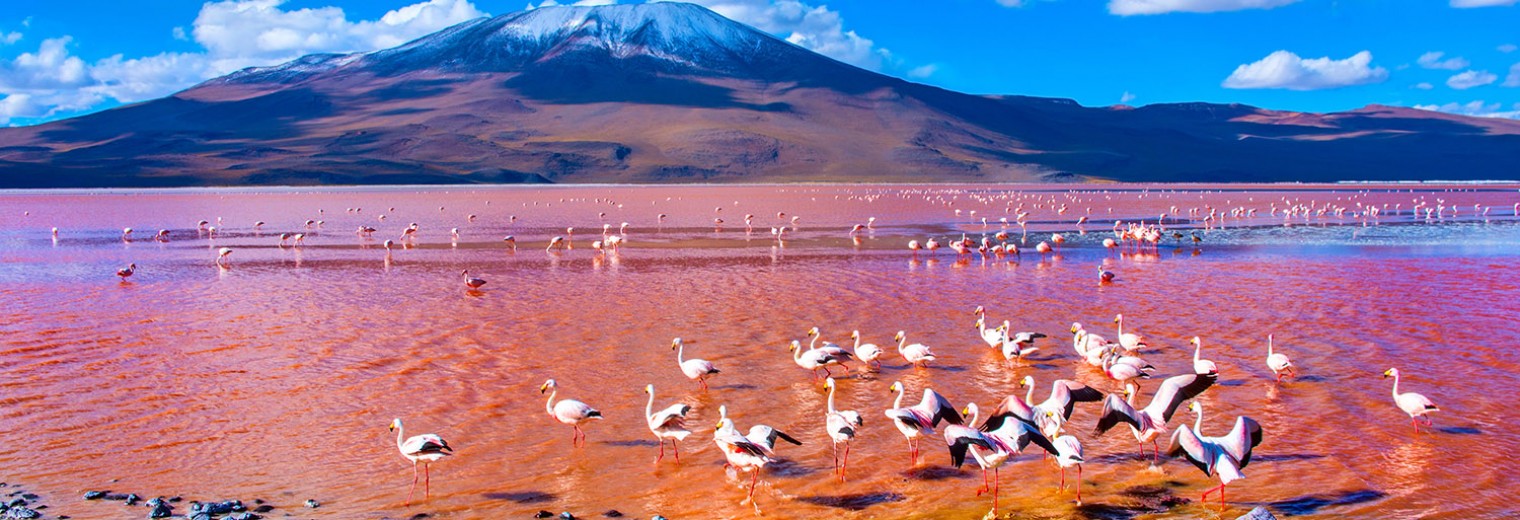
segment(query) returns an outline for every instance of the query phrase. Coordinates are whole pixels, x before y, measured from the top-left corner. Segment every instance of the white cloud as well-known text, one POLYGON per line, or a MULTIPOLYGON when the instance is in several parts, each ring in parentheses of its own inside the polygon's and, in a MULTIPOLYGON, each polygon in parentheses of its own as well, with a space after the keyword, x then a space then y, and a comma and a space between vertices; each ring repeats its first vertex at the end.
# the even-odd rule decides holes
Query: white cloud
POLYGON ((1479 70, 1468 70, 1452 76, 1445 82, 1448 86, 1454 89, 1461 90, 1487 85, 1495 82, 1498 79, 1496 75, 1487 71, 1479 70))
POLYGON ((938 64, 928 64, 909 70, 906 75, 910 78, 919 79, 928 78, 936 72, 938 68, 938 64))
POLYGON ((1127 104, 1132 101, 1137 97, 1129 91, 1125 91, 1121 96, 1120 100, 1120 104, 1127 104))
POLYGON ((1000 5, 1006 7, 1022 7, 1024 4, 1023 0, 995 0, 1000 5))
POLYGON ((1480 99, 1466 103, 1448 103, 1440 105, 1416 105, 1412 108, 1423 110, 1480 117, 1490 117, 1516 119, 1520 119, 1520 104, 1513 106, 1511 110, 1502 110, 1502 104, 1497 102, 1493 103, 1486 103, 1480 99))
POLYGON ((846 31, 840 14, 824 5, 815 6, 796 0, 688 0, 704 6, 725 17, 782 37, 792 43, 846 63, 874 70, 881 70, 884 61, 890 57, 890 51, 876 47, 873 41, 852 31, 846 31))
POLYGON ((280 9, 285 0, 228 0, 203 4, 190 33, 176 27, 175 38, 192 36, 206 50, 194 53, 167 53, 131 59, 118 54, 89 64, 68 52, 71 36, 44 40, 37 51, 22 54, 10 62, 0 61, 0 120, 3 125, 16 118, 43 118, 88 109, 112 100, 125 103, 167 95, 201 81, 246 67, 278 64, 310 53, 367 51, 394 46, 454 24, 484 15, 468 0, 425 0, 387 12, 377 20, 349 20, 341 8, 329 7, 289 10, 280 9))
POLYGON ((1520 63, 1516 63, 1510 67, 1508 74, 1505 80, 1501 85, 1505 87, 1520 87, 1520 63))
POLYGON ((1502 44, 1497 47, 1497 50, 1503 53, 1510 53, 1515 51, 1520 48, 1513 44, 1502 44))
POLYGON ((10 45, 16 43, 23 37, 22 33, 13 31, 6 33, 0 33, 0 44, 10 45))
POLYGON ((174 39, 182 41, 189 41, 189 37, 187 33, 183 27, 177 26, 172 29, 172 35, 174 39))
POLYGON ((1450 6, 1457 8, 1474 8, 1481 7, 1504 6, 1514 5, 1517 0, 1450 0, 1450 6))
POLYGON ((1454 57, 1443 60, 1444 52, 1436 51, 1426 52, 1417 59, 1417 63, 1422 67, 1427 69, 1456 70, 1464 68, 1470 64, 1467 60, 1460 57, 1454 57))
POLYGON ((1345 59, 1333 60, 1328 57, 1305 59, 1287 50, 1279 50, 1254 63, 1240 65, 1222 84, 1225 88, 1240 89, 1264 89, 1319 90, 1382 82, 1389 76, 1386 68, 1369 66, 1373 55, 1368 51, 1362 51, 1345 59))
POLYGON ((1190 12, 1199 13, 1256 9, 1269 9, 1294 3, 1299 0, 1109 0, 1108 9, 1111 14, 1123 16, 1161 14, 1175 12, 1190 12))
POLYGON ((1432 84, 1427 82, 1422 82, 1412 86, 1412 88, 1423 90, 1431 90, 1434 88, 1432 84))

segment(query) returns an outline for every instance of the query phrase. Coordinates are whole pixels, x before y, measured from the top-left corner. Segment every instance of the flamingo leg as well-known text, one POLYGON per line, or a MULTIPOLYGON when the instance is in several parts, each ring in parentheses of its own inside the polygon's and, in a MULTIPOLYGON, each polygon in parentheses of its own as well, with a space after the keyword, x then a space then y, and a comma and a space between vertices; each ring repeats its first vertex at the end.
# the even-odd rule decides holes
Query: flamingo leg
POLYGON ((843 363, 839 363, 839 365, 843 370, 845 374, 849 374, 849 367, 843 363))
POLYGON ((998 497, 1000 490, 1000 467, 994 467, 993 488, 993 512, 995 516, 998 509, 998 497))
POLYGON ((425 500, 430 499, 430 464, 424 463, 424 473, 425 495, 425 500))
POLYGON ((671 444, 673 450, 676 462, 679 463, 679 459, 678 442, 673 438, 671 444))
POLYGON ((1065 480, 1066 474, 1064 466, 1061 469, 1061 478, 1060 485, 1058 489, 1063 490, 1065 489, 1065 480))
POLYGON ((660 441, 660 449, 658 457, 657 455, 656 463, 660 462, 663 458, 664 452, 664 447, 665 445, 663 437, 660 441))
POLYGON ((1077 480, 1075 485, 1077 492, 1077 501, 1079 505, 1081 502, 1082 472, 1082 468, 1081 464, 1077 464, 1077 480))
POLYGON ((828 376, 832 376, 832 374, 829 368, 825 365, 826 366, 821 367, 824 371, 827 377, 828 376))
POLYGON ((1159 465, 1159 448, 1158 441, 1153 439, 1152 443, 1153 445, 1153 465, 1159 465))
POLYGON ((748 495, 749 499, 753 500, 753 496, 758 479, 759 468, 755 468, 752 477, 752 482, 749 491, 748 495))
POLYGON ((413 497, 415 489, 415 485, 418 479, 416 461, 414 461, 414 479, 410 488, 407 499, 404 505, 409 505, 409 504, 413 497))
POLYGON ((840 467, 840 478, 841 482, 845 482, 845 474, 847 469, 848 461, 850 450, 851 445, 847 442, 845 452, 842 463, 840 467))

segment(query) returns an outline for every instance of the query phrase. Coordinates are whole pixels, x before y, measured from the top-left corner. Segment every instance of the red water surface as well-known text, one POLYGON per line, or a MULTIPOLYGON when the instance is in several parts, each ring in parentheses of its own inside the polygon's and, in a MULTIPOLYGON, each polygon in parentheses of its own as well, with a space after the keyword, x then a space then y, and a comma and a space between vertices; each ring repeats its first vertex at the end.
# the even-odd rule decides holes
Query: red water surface
MULTIPOLYGON (((85 502, 78 495, 93 488, 204 500, 264 498, 284 511, 311 518, 525 517, 541 509, 593 517, 610 508, 638 518, 753 517, 741 479, 727 474, 710 434, 723 404, 741 428, 768 423, 804 442, 778 450, 785 461, 765 470, 757 500, 768 517, 977 518, 990 508, 974 466, 955 471, 938 436, 925 442, 925 460, 910 470, 904 439, 884 418, 893 381, 989 408, 1031 374, 1042 400, 1054 378, 1073 378, 1109 392, 1120 388, 1075 356, 1067 329, 1073 321, 1112 338, 1115 313, 1153 345, 1142 355, 1167 376, 1190 371, 1193 335, 1221 368, 1221 383, 1202 394, 1206 435, 1222 435, 1240 414, 1259 420, 1266 434, 1242 480, 1230 486, 1228 519, 1256 505, 1303 517, 1510 517, 1517 478, 1507 454, 1520 448, 1512 393, 1520 341, 1520 228, 1514 219, 1515 185, 1421 186, 839 186, 280 189, 0 193, 0 479, 43 493, 51 515, 119 519, 145 514, 116 502, 85 502), (889 356, 880 372, 854 371, 839 382, 837 406, 864 414, 847 483, 832 480, 822 384, 792 363, 786 344, 816 325, 828 340, 847 345, 851 329, 884 346, 899 329, 940 356, 926 369, 889 356), (402 506, 412 472, 385 426, 399 416, 410 434, 434 432, 448 440, 457 453, 433 467, 432 499, 402 506), (1048 334, 1028 367, 1009 368, 979 340, 971 311, 980 304, 993 320, 1048 334), (682 401, 693 407, 680 462, 652 462, 658 450, 643 421, 646 383, 655 385, 658 407, 682 401), (572 449, 569 428, 548 418, 539 386, 549 377, 606 416, 588 427, 588 446, 572 449), (1015 242, 1028 230, 1022 257, 911 253, 906 242, 1010 232, 1015 242), (1124 254, 1100 246, 1117 220, 1155 222, 1165 212, 1168 233, 1152 253, 1124 254), (1404 390, 1421 392, 1440 405, 1433 431, 1414 434, 1381 375, 1392 366, 1405 372, 1404 390), (687 356, 712 360, 722 371, 705 392, 680 374, 669 344, 677 335, 688 341, 687 356), (1276 385, 1263 361, 1267 333, 1300 366, 1300 377, 1276 385), (618 253, 597 252, 590 243, 627 222, 627 243, 618 253), (1043 258, 1032 247, 1055 231, 1066 233, 1066 246, 1043 258), (567 227, 575 227, 570 250, 543 251, 567 227), (467 292, 458 273, 466 267, 489 284, 467 292), (306 233, 302 246, 279 247, 279 233, 306 233), (1116 284, 1097 284, 1099 264, 1119 275, 1116 284), (221 247, 233 248, 227 269, 212 263, 221 247), (114 272, 130 262, 139 270, 125 283, 114 272), (354 233, 361 224, 378 228, 372 239, 354 233), (1421 202, 1440 215, 1409 214, 1421 202), (791 226, 779 244, 770 229, 791 226), (853 239, 849 229, 877 218, 853 239), (1285 218, 1283 208, 1312 208, 1285 218), (415 239, 400 236, 415 221, 415 239)), ((1196 498, 1215 482, 1181 459, 1151 469, 1124 428, 1094 437, 1098 406, 1083 404, 1066 429, 1085 444, 1083 507, 1057 488, 1057 468, 1031 451, 1003 468, 1002 509, 1020 517, 1220 516, 1196 498), (1146 493, 1174 494, 1192 501, 1164 509, 1147 509, 1146 493)), ((1194 420, 1183 410, 1170 426, 1194 420)))

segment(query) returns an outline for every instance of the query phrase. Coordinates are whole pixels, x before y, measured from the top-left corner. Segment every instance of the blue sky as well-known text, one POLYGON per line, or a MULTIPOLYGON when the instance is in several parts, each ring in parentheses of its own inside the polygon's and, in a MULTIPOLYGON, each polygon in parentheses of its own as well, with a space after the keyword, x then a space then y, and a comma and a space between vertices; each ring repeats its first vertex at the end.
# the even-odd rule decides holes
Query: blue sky
MULTIPOLYGON (((1520 9, 1515 0, 933 0, 696 0, 725 15, 836 58, 891 75, 971 93, 1012 94, 1072 98, 1086 105, 1135 104, 1193 101, 1236 102, 1283 110, 1336 111, 1377 103, 1486 116, 1520 118, 1520 9)), ((32 124, 162 96, 241 67, 274 64, 308 53, 365 51, 391 46, 473 17, 532 8, 520 0, 237 0, 218 1, 158 0, 152 2, 8 0, 0 19, 0 125, 32 124)))

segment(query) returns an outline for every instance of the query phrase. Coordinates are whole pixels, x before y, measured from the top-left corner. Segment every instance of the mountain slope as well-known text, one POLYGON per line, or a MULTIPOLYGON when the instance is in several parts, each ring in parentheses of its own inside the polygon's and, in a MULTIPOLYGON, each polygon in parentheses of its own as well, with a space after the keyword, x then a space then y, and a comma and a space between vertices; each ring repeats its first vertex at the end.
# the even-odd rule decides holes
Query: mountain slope
POLYGON ((1330 114, 1278 112, 1237 105, 1182 104, 1092 109, 1059 99, 974 96, 907 82, 842 64, 690 4, 658 3, 593 7, 554 7, 473 20, 392 49, 353 55, 314 55, 274 67, 249 69, 206 82, 169 97, 39 126, 0 130, 0 187, 290 184, 530 182, 1056 181, 1103 179, 1134 181, 1303 181, 1499 178, 1520 178, 1520 122, 1471 118, 1389 107, 1330 114))

